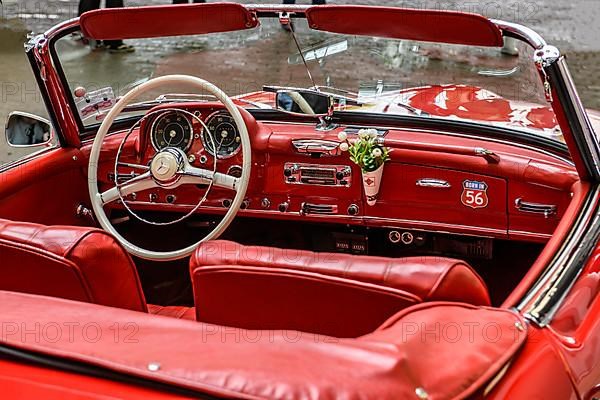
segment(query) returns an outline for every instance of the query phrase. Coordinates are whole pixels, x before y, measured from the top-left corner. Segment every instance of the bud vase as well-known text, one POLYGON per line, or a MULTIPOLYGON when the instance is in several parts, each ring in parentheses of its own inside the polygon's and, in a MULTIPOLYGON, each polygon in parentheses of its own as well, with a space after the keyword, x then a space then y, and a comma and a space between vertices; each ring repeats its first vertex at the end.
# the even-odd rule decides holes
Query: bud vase
POLYGON ((369 172, 362 171, 363 186, 365 193, 368 205, 372 206, 376 204, 378 194, 380 188, 384 165, 382 164, 377 170, 369 172))

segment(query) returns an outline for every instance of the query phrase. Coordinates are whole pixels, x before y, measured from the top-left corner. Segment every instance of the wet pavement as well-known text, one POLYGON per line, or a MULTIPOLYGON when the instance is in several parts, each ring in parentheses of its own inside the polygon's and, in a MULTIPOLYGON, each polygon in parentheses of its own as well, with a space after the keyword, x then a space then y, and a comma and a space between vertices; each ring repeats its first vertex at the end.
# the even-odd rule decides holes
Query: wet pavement
MULTIPOLYGON (((330 0, 329 4, 357 4, 390 5, 417 8, 446 9, 480 13, 488 17, 521 23, 531 27, 543 35, 549 43, 557 45, 568 57, 568 62, 584 103, 589 108, 600 109, 600 5, 600 0, 572 0, 567 3, 553 0, 511 1, 480 1, 458 0, 437 1, 427 0, 404 1, 392 0, 363 0, 358 2, 346 0, 330 0)), ((0 11, 0 122, 5 120, 7 113, 12 110, 22 110, 42 115, 45 114, 43 103, 35 91, 36 86, 23 51, 22 44, 28 31, 41 32, 61 21, 76 16, 78 1, 68 0, 38 1, 3 0, 0 11)), ((18 156, 22 153, 0 146, 0 163, 18 156)), ((125 0, 126 5, 137 6, 148 4, 168 4, 166 0, 125 0)), ((156 54, 159 58, 162 50, 157 48, 156 54)), ((308 1, 299 0, 298 4, 308 4, 308 1)), ((241 1, 241 3, 257 3, 257 1, 241 1)))

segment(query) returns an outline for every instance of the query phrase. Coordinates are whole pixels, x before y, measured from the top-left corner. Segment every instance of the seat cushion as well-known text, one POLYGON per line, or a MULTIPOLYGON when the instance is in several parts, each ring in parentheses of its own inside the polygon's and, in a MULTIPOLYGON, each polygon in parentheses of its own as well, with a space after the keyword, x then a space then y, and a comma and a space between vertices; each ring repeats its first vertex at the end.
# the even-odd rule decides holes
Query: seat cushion
POLYGON ((0 280, 0 289, 57 297, 138 311, 148 311, 135 266, 128 254, 114 238, 102 230, 87 227, 65 226, 46 226, 38 224, 0 220, 0 253, 2 257, 0 280))
POLYGON ((339 277, 397 289, 413 294, 423 301, 452 301, 485 306, 490 305, 490 299, 486 285, 479 275, 464 261, 441 257, 417 257, 395 258, 362 256, 334 253, 318 253, 309 251, 256 246, 244 246, 234 242, 218 240, 204 243, 199 246, 191 258, 191 266, 192 274, 197 267, 222 265, 233 266, 249 266, 266 268, 289 269, 339 277))
POLYGON ((159 315, 178 319, 191 320, 195 320, 195 307, 175 306, 162 306, 158 305, 148 304, 148 313, 155 315, 159 315))
POLYGON ((421 302, 418 297, 401 290, 363 282, 309 272, 286 269, 240 266, 212 266, 195 268, 192 277, 198 321, 219 325, 233 326, 238 328, 262 330, 292 330, 336 337, 357 337, 371 332, 398 311, 421 302))

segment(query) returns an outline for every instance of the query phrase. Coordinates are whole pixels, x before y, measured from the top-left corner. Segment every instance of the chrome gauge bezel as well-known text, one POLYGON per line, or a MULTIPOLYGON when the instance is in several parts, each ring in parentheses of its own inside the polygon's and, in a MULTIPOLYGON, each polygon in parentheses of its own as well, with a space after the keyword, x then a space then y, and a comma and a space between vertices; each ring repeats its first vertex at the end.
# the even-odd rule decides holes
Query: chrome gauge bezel
MULTIPOLYGON (((205 141, 204 135, 212 119, 217 117, 220 115, 224 115, 229 118, 233 119, 230 113, 224 110, 220 110, 212 113, 204 120, 205 123, 200 134, 200 139, 206 152, 212 156, 218 159, 223 160, 231 158, 237 155, 240 151, 242 146, 240 142, 237 148, 233 152, 222 155, 218 155, 214 154, 206 144, 205 141)), ((240 137, 239 129, 234 121, 232 124, 235 129, 236 137, 240 137)))
POLYGON ((176 147, 186 152, 190 149, 193 143, 194 137, 194 131, 192 122, 189 119, 182 111, 175 110, 167 110, 154 119, 151 127, 150 134, 150 139, 152 146, 156 152, 158 152, 167 147, 176 147), (189 127, 189 139, 187 144, 185 148, 176 146, 170 146, 160 147, 155 141, 155 130, 158 122, 170 114, 181 115, 185 122, 182 122, 182 124, 186 122, 189 127))

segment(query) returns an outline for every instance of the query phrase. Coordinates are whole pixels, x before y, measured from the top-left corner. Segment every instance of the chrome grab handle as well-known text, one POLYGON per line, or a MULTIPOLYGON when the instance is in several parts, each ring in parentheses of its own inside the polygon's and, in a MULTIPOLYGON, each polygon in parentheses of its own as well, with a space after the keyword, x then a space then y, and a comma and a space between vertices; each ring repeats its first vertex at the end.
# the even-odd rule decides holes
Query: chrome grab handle
POLYGON ((545 218, 549 218, 549 217, 557 214, 557 209, 558 209, 557 205, 545 204, 526 202, 521 198, 517 198, 515 201, 515 205, 516 209, 522 212, 534 213, 539 214, 543 214, 545 218))
POLYGON ((314 139, 301 139, 299 140, 293 140, 292 143, 297 153, 310 154, 316 153, 324 155, 334 156, 340 154, 339 147, 339 143, 334 141, 314 139))
POLYGON ((421 179, 416 182, 416 186, 422 187, 437 188, 451 188, 451 184, 447 181, 439 179, 431 178, 424 178, 422 179, 421 179))

